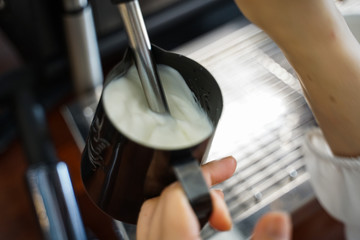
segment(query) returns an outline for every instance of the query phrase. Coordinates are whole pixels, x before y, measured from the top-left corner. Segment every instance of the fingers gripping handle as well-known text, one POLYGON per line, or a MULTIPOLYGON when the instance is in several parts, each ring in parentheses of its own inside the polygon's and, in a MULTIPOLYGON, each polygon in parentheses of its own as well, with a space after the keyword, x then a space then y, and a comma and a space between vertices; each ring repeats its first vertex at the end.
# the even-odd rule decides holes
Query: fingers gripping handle
POLYGON ((190 159, 189 160, 178 162, 173 162, 173 167, 177 178, 180 182, 185 193, 200 223, 200 226, 203 227, 208 221, 212 211, 212 203, 210 193, 208 187, 204 178, 200 167, 196 159, 190 159))

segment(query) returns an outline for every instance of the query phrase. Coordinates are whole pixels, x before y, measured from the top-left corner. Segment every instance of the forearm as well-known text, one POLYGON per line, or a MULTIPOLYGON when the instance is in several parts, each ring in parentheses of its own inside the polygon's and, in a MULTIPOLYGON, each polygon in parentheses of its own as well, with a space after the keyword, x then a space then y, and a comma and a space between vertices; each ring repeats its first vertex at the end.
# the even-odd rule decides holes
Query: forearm
MULTIPOLYGON (((268 4, 279 4, 279 6, 272 6, 268 12, 269 5, 253 8, 254 11, 246 11, 251 19, 268 33, 271 38, 277 43, 297 72, 304 90, 305 95, 320 126, 334 154, 341 156, 360 156, 360 150, 360 96, 359 92, 360 88, 360 50, 359 45, 347 28, 346 24, 332 2, 328 0, 275 0, 268 4), (256 9, 263 10, 268 16, 257 16, 256 9)), ((240 8, 251 2, 245 0, 237 0, 240 8)), ((263 1, 253 0, 259 3, 263 1)))
POLYGON ((358 45, 353 44, 349 45, 344 45, 337 40, 333 40, 338 43, 325 43, 317 49, 308 49, 303 51, 303 54, 295 54, 290 50, 283 51, 296 70, 303 86, 304 93, 313 112, 334 154, 341 156, 360 156, 360 111, 358 110, 360 106, 360 96, 359 92, 360 86, 360 51, 358 45))
POLYGON ((297 72, 303 86, 304 92, 316 118, 334 154, 341 156, 360 156, 360 96, 359 92, 360 88, 360 50, 359 45, 347 28, 345 23, 336 12, 330 12, 328 16, 319 16, 319 21, 321 25, 315 23, 308 26, 310 33, 310 38, 306 38, 306 41, 301 42, 301 37, 299 42, 284 42, 278 41, 280 46, 291 63, 297 72))

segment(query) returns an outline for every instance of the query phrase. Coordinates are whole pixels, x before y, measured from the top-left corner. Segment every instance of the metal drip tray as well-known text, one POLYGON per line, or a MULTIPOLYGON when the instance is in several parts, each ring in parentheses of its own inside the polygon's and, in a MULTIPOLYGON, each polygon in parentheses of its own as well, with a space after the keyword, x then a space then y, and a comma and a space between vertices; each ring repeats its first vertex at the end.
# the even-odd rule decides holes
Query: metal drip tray
POLYGON ((209 227, 205 228, 202 233, 204 239, 212 238, 225 239, 231 239, 231 235, 236 239, 249 237, 256 221, 261 214, 270 209, 295 210, 313 197, 313 192, 308 182, 309 177, 306 171, 301 150, 302 138, 307 129, 315 126, 315 121, 303 97, 301 88, 294 71, 276 44, 263 32, 251 23, 243 27, 243 22, 235 22, 205 37, 205 41, 211 43, 204 46, 204 39, 199 39, 175 50, 199 62, 215 76, 222 90, 224 99, 224 111, 215 136, 209 156, 208 161, 230 155, 234 156, 239 164, 233 178, 215 187, 223 189, 227 203, 235 223, 234 229, 227 233, 218 233, 209 227))
MULTIPOLYGON (((175 50, 199 62, 215 76, 222 90, 224 99, 224 111, 207 161, 230 155, 234 156, 239 164, 233 178, 215 187, 223 189, 227 203, 234 221, 234 227, 230 232, 219 233, 207 226, 202 232, 203 239, 228 239, 247 239, 251 237, 253 227, 261 215, 270 210, 281 210, 293 212, 315 197, 309 182, 309 175, 306 170, 303 158, 302 147, 303 137, 308 129, 316 126, 315 120, 303 96, 301 87, 294 70, 275 43, 262 31, 253 24, 244 24, 244 21, 236 21, 220 29, 175 50)), ((345 11, 359 9, 360 2, 348 0, 337 4, 340 10, 345 11)))

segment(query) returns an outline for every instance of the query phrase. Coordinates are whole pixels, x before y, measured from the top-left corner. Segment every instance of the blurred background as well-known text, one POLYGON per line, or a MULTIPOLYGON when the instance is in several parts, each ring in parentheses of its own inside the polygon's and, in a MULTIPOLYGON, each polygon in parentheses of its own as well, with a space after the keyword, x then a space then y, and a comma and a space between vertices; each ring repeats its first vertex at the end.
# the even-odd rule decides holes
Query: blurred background
MULTIPOLYGON (((96 93, 108 71, 121 59, 128 44, 118 10, 110 1, 98 0, 62 0, 49 1, 41 0, 0 0, 0 239, 42 239, 50 236, 49 217, 44 216, 48 202, 55 202, 43 196, 51 195, 59 205, 52 207, 60 219, 71 219, 84 228, 87 239, 128 239, 120 232, 133 230, 112 220, 93 205, 84 191, 80 176, 80 162, 83 143, 96 103, 96 93), (76 199, 77 205, 67 213, 68 204, 76 199), (70 173, 71 183, 62 174, 70 173), (53 185, 63 190, 51 190, 53 185), (66 163, 67 167, 63 168, 58 163, 66 163)), ((224 94, 225 110, 208 160, 234 154, 239 163, 236 175, 222 186, 236 224, 233 230, 225 236, 207 227, 202 233, 204 239, 245 239, 250 236, 253 225, 262 213, 272 209, 281 209, 291 211, 294 223, 294 239, 343 239, 343 226, 324 211, 314 197, 302 159, 300 149, 302 136, 307 129, 316 125, 303 97, 295 73, 275 44, 260 30, 245 19, 232 0, 139 0, 151 42, 159 47, 181 53, 194 59, 204 65, 218 80, 224 94)), ((339 3, 339 8, 353 8, 359 5, 356 0, 339 3)), ((61 231, 71 239, 76 239, 75 235, 68 234, 68 225, 64 223, 61 231)))

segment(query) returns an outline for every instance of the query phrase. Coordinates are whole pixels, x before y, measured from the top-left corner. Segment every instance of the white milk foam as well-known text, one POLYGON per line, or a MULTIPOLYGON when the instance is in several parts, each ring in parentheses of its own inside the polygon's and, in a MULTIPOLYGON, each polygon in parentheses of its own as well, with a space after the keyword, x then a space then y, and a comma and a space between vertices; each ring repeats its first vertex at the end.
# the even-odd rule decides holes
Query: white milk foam
POLYGON ((105 110, 112 124, 123 134, 130 139, 136 142, 153 148, 170 150, 186 148, 199 143, 206 138, 209 137, 213 130, 213 126, 207 115, 194 98, 193 94, 186 84, 182 76, 174 69, 168 66, 162 65, 158 65, 158 71, 170 110, 171 116, 155 113, 149 109, 136 68, 133 66, 129 69, 125 76, 114 80, 106 86, 103 95, 103 102, 105 110))

